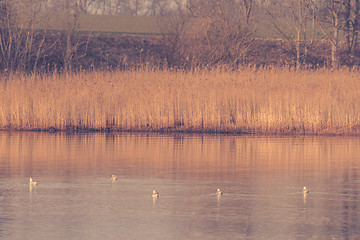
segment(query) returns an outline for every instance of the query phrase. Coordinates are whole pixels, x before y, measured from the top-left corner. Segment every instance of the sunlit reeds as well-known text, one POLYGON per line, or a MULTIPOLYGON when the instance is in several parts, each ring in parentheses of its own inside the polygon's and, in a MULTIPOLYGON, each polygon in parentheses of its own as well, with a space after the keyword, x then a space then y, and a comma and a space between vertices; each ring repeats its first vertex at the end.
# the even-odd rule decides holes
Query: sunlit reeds
POLYGON ((164 70, 150 70, 103 72, 94 72, 67 74, 35 75, 12 75, 6 80, 0 80, 0 128, 29 130, 53 128, 59 130, 127 130, 217 132, 276 134, 360 134, 360 77, 359 71, 339 70, 296 71, 285 69, 261 69, 248 68, 236 71, 210 70, 187 72, 164 70))

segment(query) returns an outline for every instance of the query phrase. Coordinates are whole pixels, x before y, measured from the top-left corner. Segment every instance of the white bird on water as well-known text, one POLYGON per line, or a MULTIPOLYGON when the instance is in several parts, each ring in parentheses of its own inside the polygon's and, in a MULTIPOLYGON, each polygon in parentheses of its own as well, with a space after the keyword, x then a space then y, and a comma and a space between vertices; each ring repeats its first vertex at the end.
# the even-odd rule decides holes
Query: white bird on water
POLYGON ((219 196, 223 195, 223 194, 220 189, 217 189, 216 195, 219 196))
POLYGON ((303 191, 302 191, 304 195, 308 194, 309 192, 309 191, 306 187, 305 185, 303 188, 303 191))
POLYGON ((29 182, 30 186, 34 186, 38 184, 38 182, 37 181, 33 181, 33 179, 31 178, 29 178, 29 182))
POLYGON ((112 174, 111 179, 112 181, 116 181, 117 180, 117 176, 113 175, 112 174))
POLYGON ((158 193, 154 190, 153 189, 152 197, 154 198, 158 198, 159 197, 159 193, 158 193))

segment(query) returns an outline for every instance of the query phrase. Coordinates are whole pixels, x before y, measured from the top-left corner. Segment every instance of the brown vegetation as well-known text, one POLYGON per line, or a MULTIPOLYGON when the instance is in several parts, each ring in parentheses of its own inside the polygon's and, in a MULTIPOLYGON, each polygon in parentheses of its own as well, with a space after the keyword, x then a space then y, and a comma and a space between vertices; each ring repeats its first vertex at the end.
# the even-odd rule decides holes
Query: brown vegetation
POLYGON ((359 104, 360 88, 358 79, 359 71, 333 70, 295 71, 288 68, 259 69, 246 68, 235 71, 228 71, 221 69, 186 72, 167 70, 149 70, 101 72, 96 71, 85 73, 38 75, 10 75, 7 80, 0 82, 0 129, 39 130, 129 130, 175 132, 206 132, 270 134, 360 134, 360 108, 359 104))

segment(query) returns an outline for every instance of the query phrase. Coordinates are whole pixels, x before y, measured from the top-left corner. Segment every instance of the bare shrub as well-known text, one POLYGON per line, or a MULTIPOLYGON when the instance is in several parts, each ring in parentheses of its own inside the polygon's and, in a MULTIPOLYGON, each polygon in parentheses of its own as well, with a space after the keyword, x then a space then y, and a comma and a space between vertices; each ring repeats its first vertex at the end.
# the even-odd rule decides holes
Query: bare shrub
POLYGON ((171 62, 182 62, 182 64, 177 64, 185 67, 225 65, 229 65, 235 67, 245 62, 245 57, 252 45, 252 32, 249 27, 249 17, 250 11, 242 11, 242 6, 250 7, 250 5, 242 5, 238 2, 226 1, 214 1, 210 3, 205 1, 197 0, 199 1, 189 1, 186 9, 179 7, 171 20, 161 24, 165 45, 168 46, 169 52, 168 57, 171 62))

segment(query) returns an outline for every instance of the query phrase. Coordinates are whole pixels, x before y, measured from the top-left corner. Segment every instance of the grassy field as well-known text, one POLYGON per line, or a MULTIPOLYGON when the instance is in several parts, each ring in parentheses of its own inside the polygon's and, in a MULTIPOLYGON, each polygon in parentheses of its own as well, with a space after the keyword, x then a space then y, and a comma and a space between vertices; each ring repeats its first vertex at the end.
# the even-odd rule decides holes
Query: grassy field
POLYGON ((0 129, 39 130, 55 129, 60 130, 106 130, 212 132, 267 134, 360 134, 360 84, 358 71, 340 70, 295 71, 287 69, 256 69, 248 68, 232 72, 218 69, 214 70, 195 71, 187 73, 167 70, 150 70, 76 73, 60 75, 55 73, 51 75, 10 75, 7 80, 0 80, 0 129))

